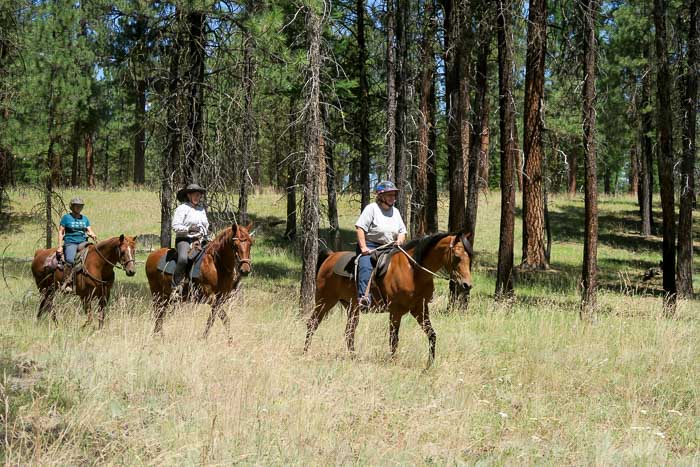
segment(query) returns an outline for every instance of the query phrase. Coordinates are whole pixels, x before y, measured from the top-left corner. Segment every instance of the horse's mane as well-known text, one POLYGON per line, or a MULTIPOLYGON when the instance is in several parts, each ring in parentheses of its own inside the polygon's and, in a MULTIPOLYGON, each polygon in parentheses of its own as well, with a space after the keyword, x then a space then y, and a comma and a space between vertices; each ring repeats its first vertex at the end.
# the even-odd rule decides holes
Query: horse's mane
POLYGON ((404 247, 405 250, 409 250, 414 249, 412 256, 420 265, 424 257, 439 241, 448 236, 456 234, 452 233, 447 233, 443 232, 423 237, 409 241, 404 247))

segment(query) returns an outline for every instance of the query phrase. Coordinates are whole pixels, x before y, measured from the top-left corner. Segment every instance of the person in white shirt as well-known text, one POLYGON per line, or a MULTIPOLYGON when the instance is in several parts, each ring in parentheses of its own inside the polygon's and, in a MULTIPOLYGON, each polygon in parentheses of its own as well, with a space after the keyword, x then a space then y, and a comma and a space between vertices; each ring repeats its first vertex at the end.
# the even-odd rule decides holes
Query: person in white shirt
POLYGON ((360 307, 366 308, 371 305, 371 293, 365 293, 373 270, 370 258, 371 252, 378 247, 393 242, 400 245, 405 242, 407 229, 399 211, 394 207, 399 189, 390 181, 382 181, 375 187, 376 201, 366 206, 355 224, 358 243, 357 250, 359 257, 357 285, 358 301, 360 307))
POLYGON ((201 204, 201 200, 206 191, 205 189, 196 184, 191 184, 177 192, 177 199, 182 203, 175 211, 172 222, 172 227, 176 235, 175 246, 178 256, 172 284, 174 298, 181 296, 183 279, 188 260, 188 253, 192 242, 207 236, 209 229, 209 224, 204 206, 201 204))

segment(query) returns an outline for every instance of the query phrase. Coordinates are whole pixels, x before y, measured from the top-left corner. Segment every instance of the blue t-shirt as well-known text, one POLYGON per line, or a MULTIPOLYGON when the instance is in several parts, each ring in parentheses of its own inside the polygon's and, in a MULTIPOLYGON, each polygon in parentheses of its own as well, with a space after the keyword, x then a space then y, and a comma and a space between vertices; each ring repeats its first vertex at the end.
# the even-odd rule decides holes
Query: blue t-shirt
POLYGON ((87 240, 86 230, 90 226, 90 222, 86 216, 81 214, 79 217, 74 217, 71 212, 61 217, 60 225, 64 227, 65 231, 64 239, 64 243, 81 243, 87 240))

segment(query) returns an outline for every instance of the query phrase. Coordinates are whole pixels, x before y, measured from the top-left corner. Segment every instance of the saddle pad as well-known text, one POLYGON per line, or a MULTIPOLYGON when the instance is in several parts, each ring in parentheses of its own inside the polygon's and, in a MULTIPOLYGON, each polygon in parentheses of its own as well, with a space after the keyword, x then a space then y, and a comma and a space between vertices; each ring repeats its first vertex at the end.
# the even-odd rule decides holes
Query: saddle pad
POLYGON ((349 278, 354 279, 355 269, 355 259, 356 255, 352 252, 344 252, 340 258, 335 264, 333 269, 333 273, 340 276, 349 278))
POLYGON ((373 264, 375 267, 375 276, 379 278, 384 276, 388 270, 389 265, 393 256, 401 251, 397 248, 393 248, 382 251, 379 255, 377 259, 373 258, 373 264))
MULTIPOLYGON (((161 257, 157 266, 158 270, 167 274, 174 275, 177 258, 177 250, 170 248, 166 254, 161 257)), ((201 274, 201 264, 204 257, 204 254, 208 246, 207 244, 192 261, 188 262, 187 268, 186 270, 190 272, 185 275, 192 279, 199 279, 201 274)))

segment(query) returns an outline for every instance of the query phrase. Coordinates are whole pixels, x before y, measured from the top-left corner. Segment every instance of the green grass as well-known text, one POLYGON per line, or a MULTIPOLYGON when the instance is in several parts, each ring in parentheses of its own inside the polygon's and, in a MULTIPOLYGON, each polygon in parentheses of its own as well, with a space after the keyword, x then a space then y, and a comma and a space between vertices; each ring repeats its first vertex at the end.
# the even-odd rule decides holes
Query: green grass
MULTIPOLYGON (((700 357, 699 302, 682 301, 675 319, 663 318, 660 277, 643 284, 641 274, 659 261, 661 238, 642 239, 635 234, 636 210, 632 197, 601 197, 600 285, 598 321, 591 325, 579 322, 576 288, 580 275, 583 202, 580 198, 554 197, 551 201, 553 235, 552 272, 517 276, 515 302, 497 306, 492 299, 498 239, 498 193, 489 193, 480 206, 476 242, 475 287, 468 310, 448 312, 444 283, 440 283, 431 309, 438 340, 436 364, 426 372, 427 340, 410 316, 403 321, 397 358, 389 360, 387 315, 362 315, 357 333, 357 355, 349 356, 343 347, 344 314, 338 309, 321 325, 307 356, 301 353, 306 324, 298 315, 298 280, 300 269, 295 246, 283 239, 284 225, 271 226, 270 219, 284 219, 285 197, 270 192, 257 196, 249 203, 258 229, 253 250, 254 274, 245 280, 242 293, 228 305, 235 340, 230 347, 219 321, 206 342, 199 339, 208 313, 205 306, 180 306, 166 318, 164 338, 152 338, 148 290, 142 267, 147 253, 139 253, 140 271, 131 279, 119 271, 104 331, 80 328, 85 319, 74 297, 57 299, 59 325, 33 319, 39 302, 26 262, 8 260, 29 258, 42 243, 41 216, 30 215, 39 193, 11 191, 12 215, 0 237, 5 253, 0 300, 0 462, 55 464, 344 464, 451 463, 522 464, 700 464, 700 357)), ((121 234, 158 233, 158 195, 145 191, 112 192, 80 191, 86 202, 85 211, 101 238, 121 234)), ((359 210, 355 200, 342 198, 340 223, 347 243, 352 237, 351 227, 359 210)), ((700 290, 699 276, 700 254, 695 254, 695 290, 700 290)), ((443 229, 447 205, 443 201, 440 212, 443 229)), ((517 224, 515 245, 520 245, 520 228, 517 224)), ((700 219, 696 218, 696 239, 700 236, 700 219)))

